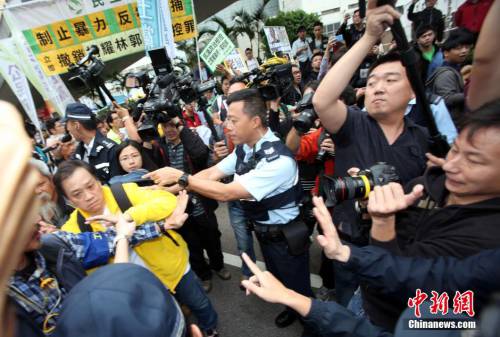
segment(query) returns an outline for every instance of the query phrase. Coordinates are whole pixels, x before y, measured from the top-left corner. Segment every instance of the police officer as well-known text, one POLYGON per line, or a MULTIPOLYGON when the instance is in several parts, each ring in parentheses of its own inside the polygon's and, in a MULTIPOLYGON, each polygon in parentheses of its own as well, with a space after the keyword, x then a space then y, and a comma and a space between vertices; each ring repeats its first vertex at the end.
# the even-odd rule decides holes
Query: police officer
POLYGON ((102 183, 105 183, 112 177, 119 174, 118 165, 115 154, 114 154, 116 143, 102 135, 97 129, 96 115, 84 104, 80 103, 71 103, 66 108, 66 116, 65 118, 67 131, 79 142, 76 149, 73 159, 83 160, 91 165, 96 169, 98 176, 102 183))
MULTIPOLYGON (((167 167, 148 174, 158 185, 169 185, 176 183, 189 190, 219 201, 241 200, 246 217, 252 220, 257 238, 259 241, 267 269, 288 287, 306 296, 314 296, 310 287, 309 266, 309 233, 306 225, 298 220, 299 212, 298 202, 301 192, 298 180, 298 169, 293 155, 267 126, 266 106, 257 89, 243 89, 233 93, 227 98, 228 108, 227 122, 228 135, 236 146, 234 151, 215 166, 202 171, 195 175, 189 175, 176 169, 167 167), (217 181, 234 174, 233 182, 226 184, 217 181)), ((293 323, 297 316, 290 308, 279 314, 274 323, 280 327, 285 327, 293 323)))

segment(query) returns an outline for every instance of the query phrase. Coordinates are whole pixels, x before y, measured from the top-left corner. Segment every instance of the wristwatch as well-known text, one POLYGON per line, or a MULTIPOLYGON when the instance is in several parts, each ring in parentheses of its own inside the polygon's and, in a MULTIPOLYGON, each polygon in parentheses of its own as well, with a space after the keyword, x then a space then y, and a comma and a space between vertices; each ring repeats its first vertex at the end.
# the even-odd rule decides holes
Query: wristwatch
POLYGON ((190 175, 186 173, 184 173, 178 180, 178 182, 176 183, 180 184, 178 185, 184 189, 188 186, 189 182, 188 181, 190 175))

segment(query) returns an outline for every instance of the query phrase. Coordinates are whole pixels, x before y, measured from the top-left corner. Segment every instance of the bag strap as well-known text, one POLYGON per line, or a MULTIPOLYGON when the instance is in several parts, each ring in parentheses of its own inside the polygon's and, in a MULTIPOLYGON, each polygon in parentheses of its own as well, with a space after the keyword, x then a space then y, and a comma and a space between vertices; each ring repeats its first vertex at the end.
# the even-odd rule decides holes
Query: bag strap
POLYGON ((115 183, 117 184, 112 184, 110 187, 112 193, 119 207, 122 212, 123 213, 133 206, 124 189, 123 184, 119 183, 115 183))
POLYGON ((93 232, 93 229, 91 225, 85 222, 86 220, 81 213, 82 212, 77 211, 77 222, 81 233, 88 232, 93 232))

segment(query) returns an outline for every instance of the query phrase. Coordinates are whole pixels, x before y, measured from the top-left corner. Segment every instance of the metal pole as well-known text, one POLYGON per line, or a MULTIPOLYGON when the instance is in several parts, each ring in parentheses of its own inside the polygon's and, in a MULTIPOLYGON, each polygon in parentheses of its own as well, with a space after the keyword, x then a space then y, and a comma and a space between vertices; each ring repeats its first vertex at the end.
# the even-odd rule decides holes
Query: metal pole
POLYGON ((195 44, 197 59, 198 68, 200 76, 200 82, 201 80, 201 62, 199 53, 198 40, 198 29, 196 16, 195 11, 195 7, 194 0, 185 0, 188 1, 192 1, 192 5, 193 19, 195 24, 196 30, 195 40, 195 44))

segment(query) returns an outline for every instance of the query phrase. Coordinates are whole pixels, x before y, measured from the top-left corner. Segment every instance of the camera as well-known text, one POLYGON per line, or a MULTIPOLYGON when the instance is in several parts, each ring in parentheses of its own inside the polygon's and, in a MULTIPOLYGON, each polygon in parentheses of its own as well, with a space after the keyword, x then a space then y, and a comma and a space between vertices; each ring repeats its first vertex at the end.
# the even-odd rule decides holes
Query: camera
POLYGON ((93 45, 88 48, 87 54, 77 63, 68 65, 68 72, 74 76, 69 78, 69 82, 75 84, 79 88, 83 87, 88 89, 92 92, 96 90, 104 107, 106 105, 106 101, 101 90, 106 94, 111 101, 114 101, 113 97, 105 85, 101 75, 104 71, 105 65, 97 56, 99 55, 99 48, 95 45, 93 45))
POLYGON ((138 130, 139 134, 143 140, 149 141, 158 137, 157 128, 158 123, 167 123, 173 118, 178 117, 182 118, 182 111, 180 101, 187 103, 197 101, 201 107, 209 103, 203 95, 203 93, 216 87, 216 82, 212 80, 201 84, 195 82, 189 74, 176 75, 173 71, 169 73, 158 74, 153 81, 148 87, 146 99, 143 103, 138 104, 135 114, 145 112, 146 118, 141 126, 138 130))
POLYGON ((307 94, 298 102, 297 107, 297 111, 301 113, 293 123, 293 127, 299 132, 303 134, 308 132, 311 128, 318 117, 316 113, 312 102, 314 94, 313 92, 307 94))
POLYGON ((335 178, 323 175, 322 194, 326 201, 327 207, 332 207, 345 200, 362 199, 366 199, 375 186, 382 186, 392 182, 397 182, 400 180, 395 167, 384 162, 379 162, 368 169, 360 171, 356 177, 346 176, 348 177, 335 178))
POLYGON ((251 77, 252 79, 248 84, 248 88, 254 88, 258 89, 262 97, 266 101, 276 100, 284 95, 290 88, 292 86, 293 78, 291 67, 291 65, 286 58, 274 57, 268 60, 258 68, 253 69, 251 72, 235 77, 235 81, 244 81, 251 77))

